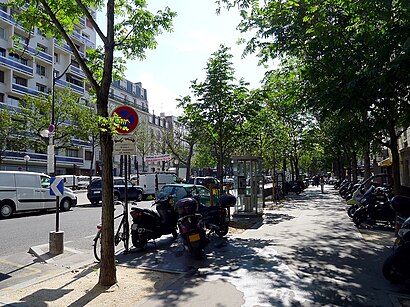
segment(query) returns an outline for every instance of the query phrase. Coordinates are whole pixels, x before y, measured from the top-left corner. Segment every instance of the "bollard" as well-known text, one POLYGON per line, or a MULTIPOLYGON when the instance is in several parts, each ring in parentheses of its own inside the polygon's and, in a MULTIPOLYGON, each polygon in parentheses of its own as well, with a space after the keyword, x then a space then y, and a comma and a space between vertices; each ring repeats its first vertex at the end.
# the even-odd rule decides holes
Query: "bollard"
POLYGON ((56 232, 57 231, 51 231, 49 234, 49 253, 53 255, 55 255, 62 254, 64 251, 64 231, 60 231, 56 232))

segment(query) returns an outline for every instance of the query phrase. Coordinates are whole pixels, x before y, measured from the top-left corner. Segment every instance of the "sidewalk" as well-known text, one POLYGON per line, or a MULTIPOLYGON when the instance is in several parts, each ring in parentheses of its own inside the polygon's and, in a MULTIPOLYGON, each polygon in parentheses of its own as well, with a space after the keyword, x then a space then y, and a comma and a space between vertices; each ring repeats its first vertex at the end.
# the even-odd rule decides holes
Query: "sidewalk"
MULTIPOLYGON (((203 261, 192 260, 182 249, 180 244, 167 238, 158 242, 156 248, 150 246, 142 253, 119 254, 117 269, 118 285, 105 289, 98 286, 98 266, 93 260, 92 255, 77 254, 72 250, 42 265, 61 269, 57 274, 34 279, 13 288, 0 290, 0 306, 137 306, 141 307, 162 306, 184 307, 189 306, 324 306, 410 306, 410 292, 408 288, 388 283, 381 274, 381 264, 388 254, 393 238, 391 232, 364 230, 360 233, 347 216, 343 203, 333 190, 328 185, 324 195, 320 193, 320 188, 311 187, 299 196, 291 195, 289 201, 274 204, 265 209, 263 223, 242 232, 231 233, 225 238, 212 237, 207 250, 207 258, 203 261)), ((40 248, 38 254, 45 252, 40 248)))

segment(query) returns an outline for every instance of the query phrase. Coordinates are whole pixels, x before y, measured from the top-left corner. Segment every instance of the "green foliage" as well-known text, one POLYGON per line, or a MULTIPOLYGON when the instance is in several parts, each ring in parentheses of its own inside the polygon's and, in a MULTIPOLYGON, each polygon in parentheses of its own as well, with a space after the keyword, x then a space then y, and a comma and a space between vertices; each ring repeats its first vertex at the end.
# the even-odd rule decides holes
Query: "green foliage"
POLYGON ((189 123, 190 127, 200 127, 200 130, 194 131, 198 138, 198 142, 203 146, 207 146, 218 161, 218 176, 222 177, 223 173, 222 169, 224 161, 229 157, 234 150, 237 138, 242 125, 245 120, 244 111, 247 107, 247 103, 248 91, 246 87, 247 84, 242 80, 235 84, 234 70, 231 63, 232 56, 229 52, 230 48, 221 45, 219 49, 213 53, 207 63, 206 68, 207 75, 203 83, 197 80, 191 81, 191 89, 196 101, 192 101, 191 97, 186 97, 179 100, 179 106, 184 109, 184 114, 180 119, 185 123, 189 123))

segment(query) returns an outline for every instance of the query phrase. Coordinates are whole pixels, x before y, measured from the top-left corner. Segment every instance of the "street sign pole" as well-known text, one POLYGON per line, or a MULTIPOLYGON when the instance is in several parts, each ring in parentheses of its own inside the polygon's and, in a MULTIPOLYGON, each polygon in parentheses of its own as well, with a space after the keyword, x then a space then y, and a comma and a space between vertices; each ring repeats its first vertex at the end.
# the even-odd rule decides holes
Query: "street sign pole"
POLYGON ((129 249, 129 231, 128 212, 128 155, 124 155, 126 156, 122 156, 125 158, 124 165, 125 171, 124 169, 125 183, 125 195, 124 218, 125 216, 123 227, 123 232, 125 236, 125 252, 128 253, 129 249))
POLYGON ((64 232, 59 230, 59 222, 60 196, 62 196, 64 191, 64 183, 63 178, 57 178, 53 177, 50 181, 50 196, 56 196, 56 230, 50 232, 49 237, 49 248, 50 254, 57 255, 63 253, 64 249, 64 232))

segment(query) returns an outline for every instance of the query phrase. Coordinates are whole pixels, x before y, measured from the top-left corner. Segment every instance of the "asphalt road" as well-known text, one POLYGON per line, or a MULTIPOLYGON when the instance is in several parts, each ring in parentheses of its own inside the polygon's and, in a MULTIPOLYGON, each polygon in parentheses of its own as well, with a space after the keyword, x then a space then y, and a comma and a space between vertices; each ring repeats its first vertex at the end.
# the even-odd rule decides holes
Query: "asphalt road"
MULTIPOLYGON (((49 241, 49 233, 56 230, 56 211, 51 211, 46 213, 33 212, 16 215, 9 219, 0 220, 0 257, 11 255, 22 252, 27 252, 30 247, 48 243, 49 241)), ((67 212, 60 212, 59 221, 59 230, 64 232, 64 240, 73 248, 84 250, 91 250, 92 246, 92 239, 96 232, 96 225, 100 223, 101 217, 101 206, 91 206, 86 196, 86 191, 78 191, 76 193, 78 200, 78 205, 67 212)), ((147 207, 151 206, 152 201, 144 201, 137 204, 138 206, 147 207)), ((118 214, 122 213, 122 207, 117 204, 115 213, 118 214)))

